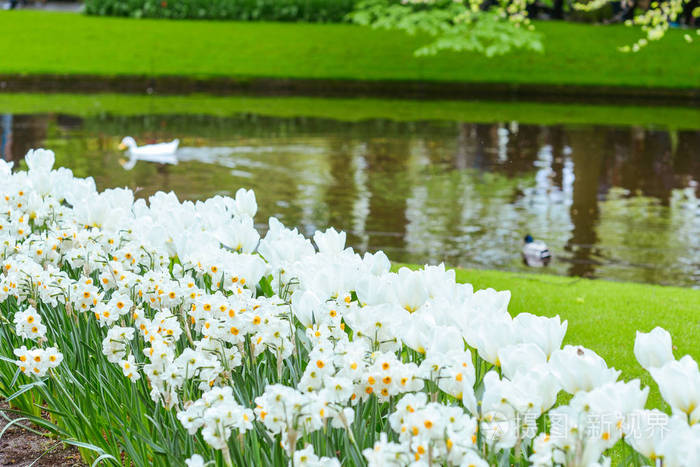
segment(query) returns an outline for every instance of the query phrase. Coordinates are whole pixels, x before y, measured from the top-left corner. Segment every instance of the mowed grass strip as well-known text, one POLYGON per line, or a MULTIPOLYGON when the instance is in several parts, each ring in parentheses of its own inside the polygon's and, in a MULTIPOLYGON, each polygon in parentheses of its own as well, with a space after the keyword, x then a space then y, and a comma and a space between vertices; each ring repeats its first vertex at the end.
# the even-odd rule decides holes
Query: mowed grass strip
MULTIPOLYGON (((457 282, 470 283, 477 289, 493 288, 497 290, 510 290, 512 294, 509 309, 511 316, 524 312, 551 317, 558 315, 569 322, 564 344, 582 345, 593 350, 606 360, 607 364, 622 371, 621 378, 625 380, 640 378, 643 384, 651 387, 648 407, 667 408, 661 397, 657 386, 649 374, 639 364, 634 356, 633 348, 636 331, 648 332, 657 326, 663 327, 672 335, 676 359, 690 354, 696 361, 700 361, 700 346, 698 340, 700 333, 700 290, 629 283, 582 279, 541 274, 527 274, 479 270, 456 269, 457 282)), ((396 264, 393 268, 398 269, 401 265, 396 264)))
POLYGON ((642 31, 622 26, 597 26, 559 22, 540 22, 536 26, 544 36, 545 54, 518 52, 491 59, 472 53, 445 53, 432 57, 416 57, 412 54, 426 39, 397 32, 375 30, 347 24, 325 24, 144 20, 82 16, 77 14, 30 11, 0 11, 0 29, 12 45, 3 48, 0 73, 48 74, 128 75, 206 77, 248 77, 439 81, 560 85, 638 86, 695 89, 700 81, 700 63, 697 59, 697 41, 688 45, 682 37, 687 31, 671 29, 665 39, 651 44, 637 54, 623 54, 616 49, 639 38, 642 31))
POLYGON ((374 119, 386 119, 396 121, 463 121, 483 123, 514 121, 525 124, 582 124, 631 126, 635 125, 659 127, 671 129, 700 129, 700 109, 688 107, 658 107, 558 104, 527 102, 391 100, 387 99, 338 99, 295 97, 218 97, 202 95, 174 96, 153 96, 121 94, 17 94, 0 94, 0 112, 13 114, 58 113, 86 117, 102 115, 210 115, 224 117, 245 113, 285 118, 296 117, 317 117, 351 122, 374 119))

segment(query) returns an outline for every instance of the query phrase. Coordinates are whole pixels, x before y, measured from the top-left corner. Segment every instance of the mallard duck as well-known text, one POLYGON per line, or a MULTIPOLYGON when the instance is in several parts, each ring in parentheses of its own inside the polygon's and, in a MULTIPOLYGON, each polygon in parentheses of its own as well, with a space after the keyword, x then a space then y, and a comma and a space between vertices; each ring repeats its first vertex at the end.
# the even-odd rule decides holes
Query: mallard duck
POLYGON ((130 156, 130 161, 119 161, 125 169, 129 170, 134 167, 139 160, 162 164, 178 164, 176 153, 179 143, 179 138, 170 142, 140 146, 139 147, 133 137, 127 136, 121 142, 119 146, 119 150, 126 150, 130 156))
POLYGON ((540 267, 548 265, 551 260, 551 254, 546 244, 541 241, 535 241, 529 233, 524 239, 524 244, 522 248, 522 256, 525 264, 532 267, 540 267))

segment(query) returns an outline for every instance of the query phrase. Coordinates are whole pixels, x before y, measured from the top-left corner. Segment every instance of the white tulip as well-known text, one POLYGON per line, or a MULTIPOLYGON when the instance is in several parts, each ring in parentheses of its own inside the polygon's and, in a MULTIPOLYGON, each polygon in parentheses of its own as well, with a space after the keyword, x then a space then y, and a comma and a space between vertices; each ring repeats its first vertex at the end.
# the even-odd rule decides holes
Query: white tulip
POLYGON ((435 325, 434 319, 428 314, 420 314, 415 314, 408 319, 396 325, 397 335, 405 345, 414 350, 421 353, 426 353, 427 349, 432 345, 435 325))
POLYGON ((626 436, 625 441, 637 451, 646 457, 653 460, 659 456, 662 449, 662 444, 670 429, 669 424, 670 418, 667 414, 655 409, 653 410, 637 410, 629 414, 623 428, 626 436))
POLYGON ((0 175, 7 176, 9 176, 11 172, 12 168, 14 164, 13 162, 7 162, 3 160, 0 160, 0 175))
POLYGON ((683 467, 700 465, 700 424, 688 425, 685 417, 679 416, 674 416, 670 418, 666 431, 666 434, 659 448, 659 455, 663 460, 663 467, 683 467))
POLYGON ((668 362, 674 360, 671 335, 663 328, 657 327, 648 333, 642 333, 637 330, 634 346, 634 353, 637 360, 643 368, 647 370, 664 366, 668 362))
POLYGON ((55 156, 53 151, 44 149, 37 149, 33 150, 29 150, 25 157, 25 160, 30 171, 45 172, 50 172, 53 167, 55 160, 55 156))
POLYGON ((423 270, 423 276, 426 288, 430 298, 443 297, 449 299, 455 296, 456 290, 456 274, 454 269, 446 269, 444 263, 442 263, 438 266, 432 266, 426 265, 423 270))
POLYGON ((539 346, 531 343, 520 343, 506 346, 498 350, 498 360, 500 361, 503 374, 511 380, 519 372, 527 372, 528 370, 537 366, 546 364, 546 356, 539 346))
POLYGON ((253 190, 245 190, 244 188, 240 188, 235 195, 235 203, 234 203, 236 215, 253 218, 257 212, 258 209, 255 195, 253 190))
POLYGON ((512 380, 513 384, 517 386, 527 394, 532 394, 534 400, 538 400, 539 404, 535 409, 541 414, 553 407, 557 400, 557 396, 562 387, 553 375, 548 365, 545 364, 532 367, 524 371, 518 371, 512 380))
POLYGON ((294 316, 306 327, 310 327, 313 323, 318 321, 317 311, 321 306, 321 301, 313 292, 297 290, 293 294, 291 299, 294 316))
POLYGON ((410 313, 414 312, 424 304, 428 298, 428 293, 424 283, 423 274, 418 271, 413 271, 404 267, 399 270, 397 275, 394 275, 394 290, 400 306, 410 313))
POLYGON ((373 276, 380 276, 389 272, 391 267, 391 263, 386 255, 383 251, 379 251, 375 253, 366 252, 362 260, 363 264, 367 267, 367 271, 373 276))
POLYGON ((662 397, 672 407, 674 414, 684 414, 692 424, 700 422, 700 373, 698 369, 698 365, 690 356, 686 355, 678 361, 670 361, 660 368, 650 368, 649 371, 659 387, 662 397))
POLYGON ((427 346, 425 347, 427 351, 438 353, 460 352, 464 352, 465 347, 463 338, 457 329, 453 327, 441 326, 434 326, 427 331, 431 333, 431 339, 427 346))
POLYGON ((514 324, 522 342, 531 342, 541 348, 548 359, 554 351, 561 348, 562 342, 567 330, 568 324, 567 320, 562 323, 558 315, 552 318, 538 316, 528 313, 521 313, 514 318, 514 324))
POLYGON ((627 415, 644 408, 648 396, 649 388, 641 389, 640 381, 636 379, 629 382, 611 382, 597 387, 590 392, 578 391, 569 404, 588 417, 588 432, 594 434, 595 441, 604 445, 606 449, 611 447, 624 435, 624 424, 628 420, 627 415))
POLYGON ((355 291, 361 305, 377 305, 389 302, 395 302, 396 300, 393 292, 391 278, 387 275, 376 277, 361 277, 357 282, 355 291))
POLYGON ((476 314, 497 315, 507 314, 507 309, 511 296, 511 292, 507 290, 503 291, 499 291, 489 288, 476 291, 471 297, 470 306, 476 314))
POLYGON ((552 371, 566 392, 573 394, 579 391, 589 391, 606 383, 615 382, 620 375, 620 371, 608 367, 604 360, 593 351, 583 347, 566 345, 564 349, 555 351, 549 361, 552 371))
POLYGON ((337 232, 334 228, 330 228, 323 232, 318 231, 314 234, 313 238, 318 248, 320 253, 335 254, 342 252, 344 250, 346 241, 346 232, 337 232))
POLYGON ((485 317, 480 320, 473 323, 471 327, 465 335, 465 339, 469 346, 477 349, 479 356, 484 360, 496 366, 501 366, 498 354, 500 349, 515 343, 516 339, 513 327, 512 320, 508 314, 497 317, 489 318, 485 317))

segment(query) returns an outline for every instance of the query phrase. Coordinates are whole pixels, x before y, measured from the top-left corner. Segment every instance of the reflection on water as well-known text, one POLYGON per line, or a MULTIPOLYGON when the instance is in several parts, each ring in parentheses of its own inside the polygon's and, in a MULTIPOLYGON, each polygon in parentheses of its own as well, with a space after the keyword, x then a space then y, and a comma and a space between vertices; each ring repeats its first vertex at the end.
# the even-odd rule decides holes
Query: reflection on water
POLYGON ((554 256, 548 270, 560 274, 682 285, 700 286, 700 132, 622 127, 592 127, 434 122, 400 123, 380 120, 346 123, 323 119, 291 118, 278 119, 250 115, 228 118, 193 116, 104 117, 83 119, 60 115, 4 116, 0 151, 6 159, 19 160, 29 148, 43 146, 56 150, 58 163, 72 169, 78 176, 94 176, 100 189, 127 185, 145 197, 159 190, 175 190, 181 198, 197 199, 234 192, 240 186, 254 188, 260 205, 258 222, 274 215, 307 233, 332 225, 348 231, 350 243, 359 250, 384 249, 393 260, 422 263, 442 261, 459 266, 517 270, 524 269, 519 252, 526 232, 547 243, 554 256), (124 135, 134 135, 141 144, 180 138, 179 165, 169 166, 138 162, 130 172, 122 169, 117 145, 124 135))

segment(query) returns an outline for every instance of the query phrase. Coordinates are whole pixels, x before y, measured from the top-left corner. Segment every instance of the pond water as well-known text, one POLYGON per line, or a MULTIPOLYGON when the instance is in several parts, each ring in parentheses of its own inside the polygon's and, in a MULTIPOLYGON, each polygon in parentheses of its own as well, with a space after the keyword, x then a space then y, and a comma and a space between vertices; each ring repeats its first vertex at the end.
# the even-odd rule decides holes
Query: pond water
POLYGON ((28 148, 47 147, 56 151, 58 164, 71 168, 79 176, 94 176, 100 189, 128 185, 144 197, 158 190, 173 190, 183 199, 201 199, 218 194, 232 194, 240 187, 254 188, 260 208, 256 219, 262 227, 270 215, 308 234, 331 225, 348 232, 348 243, 360 251, 383 249, 392 260, 419 263, 443 261, 449 265, 506 270, 528 270, 520 256, 523 237, 528 233, 546 242, 555 257, 546 270, 555 274, 699 287, 700 275, 700 132, 632 127, 548 125, 464 122, 396 122, 378 119, 352 123, 316 118, 275 118, 247 114, 230 117, 171 115, 77 117, 59 114, 7 115, 0 117, 2 132, 0 152, 4 158, 19 161, 28 148), (140 161, 130 170, 117 146, 124 135, 134 136, 140 144, 180 138, 179 165, 161 165, 140 161))

